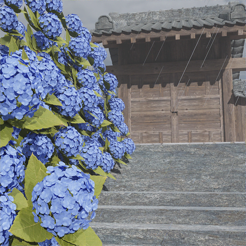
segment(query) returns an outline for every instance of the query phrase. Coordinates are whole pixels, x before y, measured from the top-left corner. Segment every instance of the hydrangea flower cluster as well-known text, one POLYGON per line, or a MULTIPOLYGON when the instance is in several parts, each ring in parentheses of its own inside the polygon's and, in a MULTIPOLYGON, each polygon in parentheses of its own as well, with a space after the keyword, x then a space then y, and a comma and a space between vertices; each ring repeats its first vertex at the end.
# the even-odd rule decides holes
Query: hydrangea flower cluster
POLYGON ((83 26, 82 22, 79 17, 78 15, 74 14, 70 14, 66 16, 65 19, 68 30, 72 32, 76 32, 77 34, 81 34, 82 30, 83 30, 82 27, 83 26))
POLYGON ((118 98, 111 98, 109 101, 109 105, 111 110, 122 111, 125 109, 125 105, 122 99, 118 98))
POLYGON ((71 38, 70 42, 69 43, 69 47, 72 52, 73 52, 76 57, 81 57, 87 59, 88 56, 91 51, 90 43, 83 37, 78 37, 74 38, 71 38))
POLYGON ((21 141, 20 145, 22 146, 22 150, 23 154, 27 157, 30 157, 32 153, 36 156, 38 160, 42 162, 44 165, 48 162, 52 155, 54 151, 54 147, 52 142, 50 138, 49 139, 46 135, 40 134, 36 134, 31 132, 21 141))
POLYGON ((39 246, 60 246, 54 237, 50 240, 48 240, 48 239, 42 242, 38 243, 39 246))
POLYGON ((96 128, 92 126, 88 123, 81 123, 76 125, 78 126, 80 130, 89 131, 93 132, 96 131, 96 128))
POLYGON ((13 130, 12 137, 15 137, 13 138, 18 139, 20 131, 21 131, 21 129, 14 127, 13 126, 13 130))
POLYGON ((125 136, 125 134, 126 136, 129 131, 128 127, 123 121, 122 124, 119 126, 118 127, 119 131, 120 129, 121 134, 125 136))
POLYGON ((46 0, 46 8, 48 12, 55 11, 59 12, 60 13, 62 12, 63 8, 63 4, 61 0, 46 0))
POLYGON ((110 172, 113 168, 115 164, 115 163, 111 155, 107 152, 106 152, 104 153, 103 153, 101 165, 100 166, 102 167, 103 171, 108 172, 110 172))
POLYGON ((51 45, 54 45, 54 42, 53 42, 46 37, 41 31, 39 31, 35 33, 34 34, 35 40, 36 38, 37 45, 41 50, 45 50, 53 46, 51 45))
POLYGON ((122 158, 125 152, 125 146, 123 142, 113 141, 111 142, 110 143, 109 148, 110 152, 115 159, 119 159, 122 158))
POLYGON ((48 38, 54 39, 59 36, 61 35, 62 31, 62 25, 59 19, 55 14, 49 13, 48 14, 44 14, 39 17, 39 20, 40 26, 42 30, 48 38))
POLYGON ((25 4, 29 6, 29 7, 32 11, 34 14, 37 10, 41 16, 45 11, 46 9, 46 0, 25 0, 25 4))
POLYGON ((116 76, 110 73, 106 73, 106 75, 104 75, 104 81, 106 81, 110 86, 109 90, 112 91, 113 91, 117 88, 118 84, 118 80, 117 80, 116 76))
POLYGON ((105 142, 106 138, 111 142, 112 141, 117 141, 117 137, 121 136, 120 135, 120 133, 116 132, 115 132, 110 128, 103 133, 104 140, 105 142))
POLYGON ((54 135, 55 143, 56 147, 67 156, 69 157, 78 155, 81 151, 83 147, 83 143, 84 143, 83 137, 74 127, 70 126, 62 128, 54 135))
POLYGON ((98 103, 98 98, 95 94, 93 90, 83 87, 79 89, 79 93, 82 99, 83 104, 84 108, 84 110, 91 110, 96 107, 97 107, 98 103))
POLYGON ((85 112, 85 116, 86 120, 87 120, 93 125, 97 127, 101 127, 100 126, 103 122, 105 118, 103 113, 99 107, 94 107, 96 108, 91 109, 89 114, 86 110, 85 112), (94 116, 90 115, 93 114, 94 116))
POLYGON ((131 155, 135 150, 135 148, 136 148, 134 143, 132 139, 128 138, 127 138, 122 141, 125 146, 125 151, 126 153, 131 155))
POLYGON ((67 86, 69 87, 64 87, 61 89, 59 93, 55 93, 55 94, 62 104, 62 106, 57 106, 57 107, 62 115, 71 117, 72 118, 79 112, 82 106, 82 101, 81 97, 79 93, 75 88, 74 86, 67 86))
POLYGON ((109 121, 111 121, 115 126, 119 127, 124 121, 124 117, 122 113, 122 112, 115 110, 111 110, 110 112, 109 110, 108 117, 109 121))
POLYGON ((11 8, 7 6, 3 6, 1 7, 0 8, 0 26, 5 32, 9 32, 13 30, 16 30, 18 25, 18 20, 16 15, 12 8, 11 8))
POLYGON ((97 82, 97 80, 95 76, 94 75, 93 71, 92 71, 88 69, 83 69, 77 74, 78 82, 84 87, 85 87, 89 89, 93 89, 95 86, 97 82))
POLYGON ((16 188, 22 190, 22 187, 19 185, 23 182, 25 174, 24 169, 25 168, 24 163, 26 159, 24 155, 23 156, 19 148, 16 149, 9 144, 14 144, 14 142, 10 141, 7 145, 1 148, 0 149, 0 155, 1 159, 0 166, 0 194, 2 194, 8 191, 12 191, 13 188, 16 188))
POLYGON ((23 0, 5 0, 6 5, 7 4, 11 4, 17 6, 18 8, 22 8, 21 7, 23 3, 23 0))
POLYGON ((23 37, 19 36, 15 36, 19 39, 22 40, 25 36, 25 31, 27 31, 26 27, 25 26, 22 22, 18 21, 18 25, 16 29, 22 36, 23 34, 23 37))
POLYGON ((88 143, 87 142, 84 148, 83 148, 81 153, 80 154, 84 159, 83 161, 88 169, 92 169, 92 170, 96 169, 100 164, 101 166, 102 157, 102 153, 100 149, 96 145, 91 142, 88 143))
POLYGON ((84 27, 82 27, 82 29, 80 33, 80 36, 85 38, 88 42, 91 42, 92 36, 88 29, 84 27))
POLYGON ((63 162, 59 162, 58 166, 55 167, 49 166, 47 171, 51 175, 46 176, 41 182, 37 183, 32 192, 32 200, 34 212, 33 211, 35 223, 41 219, 41 226, 45 228, 49 232, 56 236, 62 237, 67 234, 73 233, 82 228, 86 230, 89 226, 89 222, 95 217, 95 211, 98 205, 98 201, 94 195, 94 182, 90 179, 90 175, 84 173, 76 167, 68 168, 63 162), (90 220, 86 219, 90 216, 90 220))
POLYGON ((0 244, 3 246, 9 246, 9 236, 12 235, 8 230, 9 230, 12 225, 14 220, 16 216, 16 214, 15 209, 16 211, 16 206, 13 202, 14 200, 12 196, 9 196, 6 194, 2 195, 0 195, 0 244))

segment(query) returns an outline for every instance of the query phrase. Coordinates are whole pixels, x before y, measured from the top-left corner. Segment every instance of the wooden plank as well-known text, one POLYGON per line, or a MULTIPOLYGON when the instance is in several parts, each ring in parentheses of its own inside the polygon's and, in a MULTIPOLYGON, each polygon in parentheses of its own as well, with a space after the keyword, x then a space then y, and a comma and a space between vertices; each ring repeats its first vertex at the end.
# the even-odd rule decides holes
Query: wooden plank
POLYGON ((174 73, 173 75, 173 80, 171 84, 170 85, 171 93, 170 95, 171 99, 170 112, 177 112, 178 110, 178 101, 177 86, 175 86, 176 81, 176 77, 174 73))
POLYGON ((159 132, 159 143, 163 143, 163 132, 159 132))
POLYGON ((143 143, 159 143, 159 133, 154 133, 144 132, 142 133, 143 139, 143 143))
POLYGON ((127 101, 128 107, 128 121, 127 125, 130 133, 132 132, 131 129, 131 76, 129 76, 128 86, 127 86, 128 88, 127 89, 128 97, 127 95, 128 103, 127 101))
MULTIPOLYGON (((106 68, 107 72, 112 73, 117 76, 118 75, 124 75, 128 74, 135 75, 145 75, 149 74, 153 75, 157 75, 169 73, 174 73, 183 72, 186 66, 187 61, 180 61, 178 62, 152 63, 149 63, 144 66, 140 64, 116 65, 112 66, 107 66, 106 68)), ((201 69, 200 67, 203 62, 202 60, 190 61, 189 65, 186 70, 186 72, 201 72, 220 71, 225 59, 217 59, 213 60, 208 60, 201 69)), ((242 70, 246 70, 246 58, 233 58, 227 59, 227 63, 223 65, 225 69, 232 69, 235 71, 242 70)))
POLYGON ((189 143, 192 142, 192 132, 190 131, 188 131, 188 141, 189 143))
POLYGON ((177 143, 179 142, 179 138, 178 134, 179 130, 179 122, 178 113, 172 113, 171 118, 171 142, 173 143, 177 143))
POLYGON ((135 123, 133 119, 131 126, 132 133, 141 132, 147 132, 154 131, 158 133, 161 132, 166 131, 170 131, 171 133, 171 129, 170 116, 168 121, 166 121, 155 123, 150 122, 148 123, 143 122, 139 123, 135 123))
POLYGON ((180 40, 180 34, 175 34, 175 40, 180 40))
POLYGON ((227 32, 226 31, 222 31, 222 37, 223 37, 227 36, 227 32))
POLYGON ((195 33, 191 33, 190 36, 191 39, 195 39, 196 38, 196 34, 195 33))
POLYGON ((136 101, 132 99, 131 102, 131 112, 133 113, 137 112, 136 113, 156 112, 161 112, 163 111, 170 112, 170 97, 169 99, 165 101, 163 100, 150 100, 136 101))
POLYGON ((223 103, 222 99, 223 95, 222 96, 222 91, 221 78, 219 81, 219 85, 220 101, 220 113, 221 129, 221 140, 219 141, 224 142, 224 128, 223 113, 223 103))
POLYGON ((236 96, 235 100, 235 104, 236 104, 235 109, 235 121, 236 137, 236 141, 244 141, 246 140, 245 131, 245 121, 246 115, 245 111, 246 105, 246 100, 242 98, 237 98, 236 96), (243 106, 243 102, 244 100, 244 104, 243 106), (237 105, 236 103, 237 102, 237 105))
POLYGON ((206 38, 210 38, 211 36, 211 32, 206 32, 206 38))
POLYGON ((235 123, 234 104, 234 99, 232 93, 233 86, 232 79, 232 71, 231 69, 227 69, 223 72, 222 81, 223 101, 224 122, 224 133, 225 141, 228 142, 232 142, 236 140, 235 135, 235 123))

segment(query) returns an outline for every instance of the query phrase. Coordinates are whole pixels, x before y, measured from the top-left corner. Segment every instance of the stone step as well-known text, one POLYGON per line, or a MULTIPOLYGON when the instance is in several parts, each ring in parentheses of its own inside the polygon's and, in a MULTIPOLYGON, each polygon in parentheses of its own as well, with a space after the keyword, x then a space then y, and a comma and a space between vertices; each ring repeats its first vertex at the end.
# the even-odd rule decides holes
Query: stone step
POLYGON ((117 191, 113 192, 107 191, 102 191, 99 197, 99 205, 134 206, 175 206, 210 207, 245 207, 246 201, 246 192, 220 192, 158 192, 145 192, 117 191))
POLYGON ((209 225, 198 225, 156 224, 130 223, 132 224, 120 223, 113 223, 91 222, 90 225, 101 239, 104 245, 127 245, 131 246, 135 245, 168 246, 189 246, 193 245, 200 246, 228 246, 245 245, 246 237, 245 230, 246 232, 246 226, 231 226, 209 225))
POLYGON ((244 207, 190 207, 168 206, 107 206, 103 205, 98 207, 97 211, 97 215, 93 221, 94 222, 112 223, 114 224, 118 223, 129 224, 171 224, 202 225, 210 225, 233 226, 245 226, 246 210, 244 207))

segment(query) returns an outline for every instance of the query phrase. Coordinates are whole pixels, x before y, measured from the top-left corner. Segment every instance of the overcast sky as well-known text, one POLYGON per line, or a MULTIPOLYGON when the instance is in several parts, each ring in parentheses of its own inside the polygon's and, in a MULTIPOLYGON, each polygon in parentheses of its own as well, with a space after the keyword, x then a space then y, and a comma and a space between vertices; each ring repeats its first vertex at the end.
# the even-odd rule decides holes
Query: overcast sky
MULTIPOLYGON (((95 24, 98 20, 101 15, 107 15, 111 12, 122 13, 129 13, 138 12, 153 11, 186 8, 199 7, 219 5, 224 5, 230 2, 227 0, 177 0, 173 1, 169 0, 63 0, 63 12, 65 16, 69 14, 77 14, 80 18, 83 24, 83 26, 90 30, 95 29, 95 24)), ((108 56, 104 63, 107 65, 112 65, 110 57, 108 52, 108 56)), ((23 16, 19 16, 19 20, 26 24, 25 20, 23 16)), ((240 2, 245 4, 245 0, 239 0, 236 2, 240 2)), ((244 57, 246 57, 246 48, 244 48, 244 57)), ((0 31, 1 37, 3 35, 0 31)))

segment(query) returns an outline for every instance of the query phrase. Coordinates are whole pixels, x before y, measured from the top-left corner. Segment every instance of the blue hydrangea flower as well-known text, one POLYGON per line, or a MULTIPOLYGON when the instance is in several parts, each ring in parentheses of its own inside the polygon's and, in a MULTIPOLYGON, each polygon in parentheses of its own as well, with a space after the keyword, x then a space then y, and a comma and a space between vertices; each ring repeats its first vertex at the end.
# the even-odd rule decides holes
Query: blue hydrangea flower
POLYGON ((62 115, 71 117, 72 118, 79 112, 82 106, 82 101, 81 96, 74 86, 65 86, 67 87, 63 87, 59 92, 55 93, 55 96, 59 99, 62 104, 62 106, 56 106, 59 110, 59 111, 62 115))
POLYGON ((109 111, 108 116, 109 121, 111 121, 115 126, 119 127, 124 121, 124 117, 121 111, 114 110, 110 110, 112 111, 109 111))
POLYGON ((39 246, 60 246, 54 237, 50 240, 48 240, 48 239, 42 242, 38 243, 39 246))
POLYGON ((2 194, 8 191, 12 191, 13 188, 16 188, 22 190, 21 183, 23 182, 25 174, 24 169, 25 169, 25 165, 24 164, 26 159, 24 155, 23 156, 19 148, 16 149, 10 145, 11 141, 7 146, 0 148, 0 155, 1 159, 0 164, 0 194, 2 194))
POLYGON ((24 0, 5 0, 6 4, 11 4, 17 6, 19 8, 21 8, 23 1, 24 0))
POLYGON ((63 8, 63 4, 61 0, 46 0, 46 8, 48 12, 55 11, 59 12, 60 13, 62 12, 63 8))
POLYGON ((11 227, 13 223, 16 216, 16 205, 13 203, 14 199, 13 197, 6 194, 2 195, 0 195, 0 244, 3 246, 9 246, 9 238, 12 234, 8 231, 11 227))
POLYGON ((18 20, 16 15, 12 8, 11 8, 7 6, 3 6, 1 7, 0 8, 0 26, 5 32, 9 32, 13 30, 16 30, 18 25, 18 20))
POLYGON ((38 11, 40 15, 44 13, 46 9, 46 0, 25 0, 25 4, 27 4, 34 14, 37 10, 38 11))
POLYGON ((95 169, 100 165, 101 165, 102 157, 102 153, 100 149, 92 142, 88 142, 88 144, 87 142, 84 148, 83 146, 82 152, 79 154, 84 158, 83 162, 85 163, 86 167, 86 168, 94 170, 95 169))
POLYGON ((80 36, 85 38, 88 42, 91 42, 92 36, 88 29, 84 27, 82 27, 80 32, 80 36))
POLYGON ((106 73, 106 75, 104 75, 103 80, 104 78, 104 82, 105 80, 110 86, 109 90, 112 91, 113 91, 117 88, 118 84, 118 80, 117 80, 116 76, 110 73, 106 73))
POLYGON ((38 160, 39 160, 44 164, 46 164, 49 160, 53 154, 54 150, 54 147, 52 142, 50 138, 49 138, 45 135, 42 134, 28 133, 28 135, 21 141, 20 145, 22 146, 22 150, 23 154, 27 157, 31 156, 32 153, 36 156, 38 160))
POLYGON ((3 45, 0 44, 0 52, 1 56, 5 55, 4 56, 6 55, 6 57, 9 53, 9 48, 7 46, 3 45))
POLYGON ((128 127, 123 121, 122 123, 119 127, 118 125, 118 128, 123 136, 127 135, 127 134, 129 131, 128 127))
POLYGON ((118 98, 111 98, 109 101, 109 105, 111 110, 122 111, 125 109, 125 105, 122 99, 118 98))
POLYGON ((103 134, 104 142, 106 139, 107 138, 110 142, 113 141, 117 141, 117 137, 121 136, 120 135, 120 134, 119 132, 115 132, 110 128, 106 130, 103 134))
POLYGON ((90 43, 83 37, 77 37, 75 38, 71 38, 70 42, 69 43, 69 49, 73 52, 76 57, 81 57, 87 59, 88 56, 91 51, 90 43))
POLYGON ((82 27, 83 26, 82 22, 79 17, 78 15, 74 14, 70 14, 66 16, 65 19, 68 30, 72 32, 76 32, 77 34, 81 34, 82 30, 83 30, 82 27))
POLYGON ((26 27, 25 26, 22 22, 18 21, 18 25, 16 29, 22 36, 23 34, 23 37, 19 36, 15 36, 19 39, 22 40, 25 36, 25 31, 27 31, 26 27))
POLYGON ((45 50, 53 46, 54 44, 55 43, 47 38, 46 37, 41 31, 37 31, 39 32, 34 33, 34 36, 36 40, 37 44, 37 45, 41 50, 45 50))
POLYGON ((125 152, 125 146, 123 142, 113 141, 111 141, 109 146, 109 150, 111 154, 115 159, 119 159, 122 158, 125 152))
POLYGON ((92 71, 88 69, 83 69, 77 74, 78 82, 84 87, 85 87, 89 89, 93 89, 95 86, 97 82, 97 80, 95 76, 94 75, 93 71, 92 71))
POLYGON ((101 165, 100 165, 104 171, 108 173, 109 172, 112 170, 115 164, 115 163, 111 155, 107 152, 103 153, 101 165))
POLYGON ((125 147, 125 151, 126 153, 131 155, 135 150, 135 148, 136 148, 134 143, 132 139, 131 138, 127 138, 123 140, 122 143, 123 143, 125 147))
POLYGON ((84 111, 85 110, 91 110, 96 107, 97 107, 98 103, 98 98, 95 94, 93 90, 83 87, 79 89, 79 93, 81 97, 83 104, 84 111))
POLYGON ((71 157, 69 156, 74 156, 78 155, 81 151, 83 147, 83 143, 84 143, 83 137, 74 127, 70 126, 62 128, 55 134, 54 138, 55 140, 55 144, 59 151, 63 152, 66 156, 71 157))
POLYGON ((44 14, 39 17, 39 20, 40 26, 43 32, 48 37, 52 39, 54 39, 59 36, 61 35, 62 31, 62 25, 59 19, 55 14, 49 13, 48 14, 44 14))
POLYGON ((14 127, 12 128, 14 129, 12 135, 15 139, 18 139, 20 131, 21 131, 21 129, 14 127))
POLYGON ((90 113, 86 111, 85 112, 85 116, 86 120, 88 120, 93 126, 100 127, 100 126, 103 122, 105 118, 103 113, 99 107, 94 107, 96 108, 90 109, 90 113), (94 116, 90 115, 93 114, 94 116))
POLYGON ((45 228, 49 232, 56 236, 62 237, 67 234, 73 233, 80 229, 87 229, 91 221, 95 216, 95 211, 98 205, 98 201, 94 195, 94 191, 95 183, 90 179, 90 175, 84 173, 73 165, 70 169, 64 162, 59 162, 58 166, 54 167, 51 166, 47 168, 50 175, 47 176, 34 187, 32 194, 32 200, 34 212, 33 211, 35 222, 42 221, 41 226, 45 228))
POLYGON ((88 123, 81 123, 76 125, 78 126, 80 130, 89 131, 93 132, 96 131, 96 128, 92 126, 88 123))

